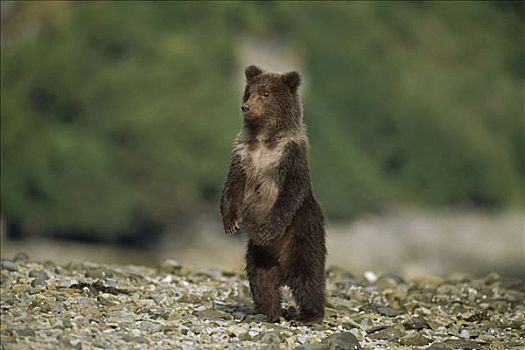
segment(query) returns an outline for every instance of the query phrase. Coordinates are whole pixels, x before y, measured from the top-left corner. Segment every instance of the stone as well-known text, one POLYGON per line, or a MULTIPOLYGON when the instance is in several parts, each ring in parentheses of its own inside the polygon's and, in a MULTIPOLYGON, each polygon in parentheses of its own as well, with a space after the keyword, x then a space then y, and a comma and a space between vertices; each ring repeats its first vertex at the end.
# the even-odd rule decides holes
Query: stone
POLYGON ((401 345, 414 346, 423 346, 429 344, 432 340, 416 332, 408 334, 400 339, 400 343, 401 345))
POLYGON ((182 295, 179 299, 178 301, 181 303, 196 304, 200 304, 202 301, 202 297, 198 295, 194 294, 188 294, 186 295, 182 295))
POLYGON ((97 299, 101 305, 106 306, 113 306, 118 305, 121 303, 119 299, 119 298, 112 294, 108 293, 103 293, 99 295, 98 294, 97 299))
POLYGON ((482 349, 484 348, 484 344, 474 341, 459 339, 448 339, 444 341, 444 345, 448 346, 453 349, 469 349, 467 350, 476 349, 482 349))
POLYGON ((223 311, 214 309, 206 309, 202 311, 197 311, 192 314, 200 318, 213 319, 224 319, 229 320, 233 319, 232 315, 223 311))
POLYGON ((240 324, 235 324, 237 325, 229 326, 227 330, 229 335, 234 337, 238 337, 242 335, 243 334, 247 333, 247 329, 246 329, 240 324))
POLYGON ((13 261, 7 260, 1 260, 0 263, 1 269, 8 270, 6 271, 14 272, 18 271, 18 267, 17 266, 13 261))
POLYGON ((169 274, 173 274, 179 271, 182 267, 176 260, 172 259, 168 259, 163 262, 160 266, 160 272, 163 273, 169 274))
POLYGON ((396 340, 403 336, 403 330, 402 330, 397 326, 391 326, 393 327, 388 327, 386 328, 373 333, 368 336, 372 339, 396 340))
POLYGON ((432 344, 430 347, 426 348, 426 350, 441 350, 460 349, 473 350, 480 349, 484 349, 486 346, 486 344, 479 342, 461 339, 448 339, 442 342, 432 344))
POLYGON ((15 333, 20 337, 24 337, 35 336, 35 332, 33 329, 29 328, 24 328, 15 330, 15 333))
POLYGON ((401 277, 396 274, 392 273, 384 273, 379 276, 379 277, 375 283, 378 288, 383 289, 392 288, 396 288, 400 285, 404 283, 404 281, 401 277))
POLYGON ((269 331, 262 333, 259 334, 253 338, 255 340, 265 344, 280 344, 284 339, 277 331, 273 330, 274 331, 269 331))
POLYGON ((403 310, 402 312, 401 310, 388 307, 383 307, 381 306, 376 308, 377 312, 383 315, 392 317, 397 316, 403 314, 403 310))
POLYGON ((444 283, 444 279, 436 276, 416 276, 418 277, 414 277, 411 281, 419 285, 433 286, 436 287, 444 283))
POLYGON ((48 276, 45 272, 41 271, 37 274, 36 278, 31 281, 31 286, 34 287, 41 286, 45 286, 47 281, 49 277, 48 276))
POLYGON ((266 317, 262 314, 250 314, 245 317, 244 321, 248 323, 255 322, 264 322, 265 318, 266 317))
POLYGON ((424 317, 416 315, 412 317, 403 323, 404 328, 408 330, 411 329, 420 330, 425 328, 429 328, 427 322, 424 317))
POLYGON ((85 276, 88 278, 90 278, 102 280, 113 277, 113 273, 109 270, 105 268, 99 268, 91 268, 86 271, 85 276))
POLYGON ((342 332, 340 333, 335 333, 323 339, 322 344, 328 345, 329 350, 358 350, 362 349, 360 344, 358 340, 355 335, 349 332, 342 332))
POLYGON ((453 349, 447 346, 443 343, 441 343, 437 342, 439 343, 435 343, 424 349, 427 350, 450 350, 453 349))
POLYGON ((339 288, 348 288, 352 286, 356 286, 359 284, 357 278, 350 272, 335 266, 330 266, 328 269, 328 278, 338 285, 339 288))
POLYGON ((330 350, 330 347, 326 344, 319 343, 315 344, 308 344, 300 345, 295 348, 295 350, 330 350))
POLYGON ((25 262, 29 261, 29 255, 27 253, 23 252, 19 252, 14 256, 13 261, 16 262, 25 262))
POLYGON ((362 274, 369 283, 374 283, 376 282, 378 278, 376 274, 374 272, 370 271, 366 271, 362 274))

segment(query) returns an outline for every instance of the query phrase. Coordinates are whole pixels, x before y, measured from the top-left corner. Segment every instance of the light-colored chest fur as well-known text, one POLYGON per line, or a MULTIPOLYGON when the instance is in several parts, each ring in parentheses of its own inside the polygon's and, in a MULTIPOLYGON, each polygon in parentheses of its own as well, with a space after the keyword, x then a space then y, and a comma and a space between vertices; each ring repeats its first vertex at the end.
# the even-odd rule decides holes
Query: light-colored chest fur
POLYGON ((283 145, 279 144, 273 147, 269 147, 263 143, 260 142, 253 146, 243 145, 239 149, 241 157, 243 160, 244 167, 248 177, 253 176, 262 175, 263 173, 267 173, 274 169, 278 164, 283 154, 283 145))
POLYGON ((236 144, 236 151, 240 155, 246 176, 246 181, 244 197, 244 202, 260 212, 261 215, 265 214, 274 205, 279 193, 279 189, 274 177, 275 172, 283 155, 285 142, 278 143, 270 147, 263 142, 257 142, 256 144, 240 143, 236 144))

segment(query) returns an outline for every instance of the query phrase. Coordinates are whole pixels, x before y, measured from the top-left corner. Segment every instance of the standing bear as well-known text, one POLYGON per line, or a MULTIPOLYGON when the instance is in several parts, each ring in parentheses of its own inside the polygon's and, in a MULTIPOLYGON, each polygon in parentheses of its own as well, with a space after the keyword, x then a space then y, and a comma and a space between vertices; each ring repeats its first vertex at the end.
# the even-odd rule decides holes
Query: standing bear
POLYGON ((247 234, 246 269, 256 312, 264 314, 269 322, 276 322, 281 315, 280 287, 286 285, 291 289, 300 312, 298 321, 304 324, 319 322, 324 318, 325 262, 326 254, 324 220, 321 208, 313 195, 307 157, 308 143, 305 126, 302 119, 302 107, 298 91, 301 78, 295 71, 283 74, 265 72, 253 65, 245 69, 246 85, 242 101, 243 127, 234 142, 232 156, 221 199, 220 207, 225 233, 232 235, 241 227, 247 234))

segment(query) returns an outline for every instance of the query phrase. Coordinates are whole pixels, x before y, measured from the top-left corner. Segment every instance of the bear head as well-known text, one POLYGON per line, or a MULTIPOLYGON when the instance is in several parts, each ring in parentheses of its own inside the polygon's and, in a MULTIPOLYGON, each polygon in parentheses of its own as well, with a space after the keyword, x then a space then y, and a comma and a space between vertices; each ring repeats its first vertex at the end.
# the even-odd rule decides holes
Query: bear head
POLYGON ((252 65, 245 68, 246 85, 243 96, 241 110, 245 121, 256 123, 287 124, 300 122, 302 110, 298 90, 301 80, 300 74, 295 71, 282 74, 262 71, 259 67, 252 65))

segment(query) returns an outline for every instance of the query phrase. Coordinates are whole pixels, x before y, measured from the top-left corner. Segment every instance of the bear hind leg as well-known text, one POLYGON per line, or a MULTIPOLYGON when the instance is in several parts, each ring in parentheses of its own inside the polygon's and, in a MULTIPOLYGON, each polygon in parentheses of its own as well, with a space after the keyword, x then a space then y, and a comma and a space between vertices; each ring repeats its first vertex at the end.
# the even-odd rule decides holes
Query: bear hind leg
POLYGON ((264 248, 252 246, 248 249, 247 260, 247 273, 250 285, 251 292, 254 303, 255 312, 260 313, 265 315, 268 322, 277 322, 282 313, 281 306, 281 297, 279 288, 281 283, 280 270, 276 259, 265 252, 264 248))
POLYGON ((324 315, 324 305, 325 301, 324 290, 324 282, 311 279, 312 278, 306 279, 298 278, 296 281, 291 287, 294 298, 299 308, 300 313, 297 321, 304 324, 309 324, 322 322, 324 315))

